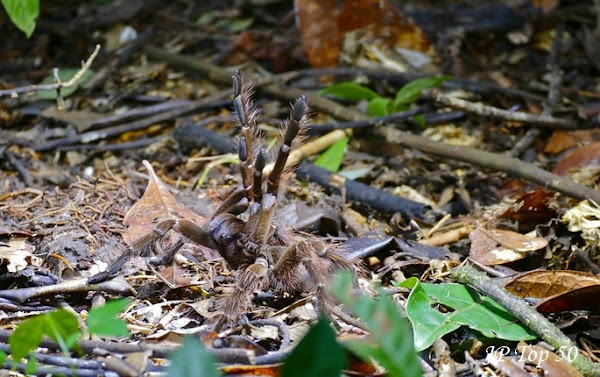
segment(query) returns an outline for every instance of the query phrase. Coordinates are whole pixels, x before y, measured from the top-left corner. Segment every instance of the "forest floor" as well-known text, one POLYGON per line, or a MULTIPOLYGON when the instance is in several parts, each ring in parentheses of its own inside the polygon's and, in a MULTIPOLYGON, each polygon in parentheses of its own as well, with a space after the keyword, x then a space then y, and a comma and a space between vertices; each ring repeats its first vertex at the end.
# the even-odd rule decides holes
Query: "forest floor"
MULTIPOLYGON (((13 359, 19 343, 35 357, 38 374, 105 375, 164 375, 166 360, 188 334, 203 343, 223 374, 240 375, 316 375, 335 363, 321 341, 305 340, 311 347, 298 348, 302 363, 293 364, 295 347, 312 327, 323 338, 332 327, 339 342, 346 344, 343 368, 348 375, 490 376, 599 375, 600 247, 600 80, 600 20, 598 2, 514 1, 497 2, 295 1, 89 1, 76 3, 44 0, 34 33, 28 39, 2 13, 0 27, 5 36, 0 47, 0 261, 0 350, 4 367, 27 373, 32 364, 13 359), (64 340, 41 325, 34 333, 49 336, 41 346, 29 337, 18 339, 20 325, 44 312, 49 324, 53 313, 69 313, 77 320, 79 350, 66 355, 64 340), (106 336, 89 322, 104 302, 124 297, 121 316, 129 336, 106 336), (350 270, 360 295, 333 274, 336 270, 350 270), (292 146, 285 170, 273 162, 287 153, 281 139, 292 146), (55 66, 63 83, 80 71, 82 78, 73 85, 56 84, 55 66), (299 122, 300 135, 282 136, 299 122), (375 348, 352 346, 353 341, 367 342, 375 348), (333 326, 312 326, 324 317, 333 326), (260 177, 263 152, 266 170, 260 177), (41 82, 53 90, 38 90, 41 82)), ((202 363, 191 353, 171 357, 172 363, 202 363)), ((170 370, 170 375, 198 375, 192 371, 170 370)))

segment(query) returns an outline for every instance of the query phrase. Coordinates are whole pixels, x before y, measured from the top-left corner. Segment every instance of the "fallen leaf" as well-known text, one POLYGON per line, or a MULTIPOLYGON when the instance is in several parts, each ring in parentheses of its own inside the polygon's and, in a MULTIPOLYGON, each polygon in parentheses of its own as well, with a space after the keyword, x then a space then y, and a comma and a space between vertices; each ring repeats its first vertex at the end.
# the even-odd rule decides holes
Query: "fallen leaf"
POLYGON ((527 256, 527 252, 539 250, 547 246, 548 241, 540 237, 534 237, 507 230, 495 229, 486 229, 479 227, 472 231, 469 235, 471 242, 470 258, 484 265, 494 265, 507 263, 522 259, 527 256))
POLYGON ((300 31, 305 50, 311 65, 318 68, 333 67, 337 66, 343 41, 348 32, 358 32, 354 37, 360 44, 369 48, 372 52, 377 51, 394 50, 398 52, 406 50, 433 56, 433 49, 428 39, 422 30, 416 25, 412 19, 401 13, 388 0, 348 0, 341 2, 334 0, 295 0, 296 22, 300 31))
POLYGON ((600 164, 600 142, 593 142, 593 143, 577 148, 567 154, 556 164, 552 170, 553 173, 563 176, 570 172, 579 170, 585 167, 596 166, 600 164))
POLYGON ((536 270, 520 274, 512 278, 505 286, 506 289, 517 297, 526 298, 545 298, 580 288, 595 285, 600 285, 600 277, 584 272, 568 270, 556 270, 552 271, 544 270, 536 270))
POLYGON ((585 287, 575 289, 549 297, 541 301, 536 305, 536 309, 541 313, 546 314, 558 312, 577 310, 587 310, 596 313, 600 313, 600 300, 597 299, 600 297, 600 285, 592 285, 585 287))
POLYGON ((125 242, 129 245, 138 238, 153 231, 158 219, 180 219, 184 218, 201 225, 206 220, 201 216, 195 212, 180 205, 164 183, 159 179, 148 161, 144 160, 143 163, 148 170, 150 177, 149 183, 141 199, 131 207, 125 216, 122 224, 128 227, 123 236, 125 242))

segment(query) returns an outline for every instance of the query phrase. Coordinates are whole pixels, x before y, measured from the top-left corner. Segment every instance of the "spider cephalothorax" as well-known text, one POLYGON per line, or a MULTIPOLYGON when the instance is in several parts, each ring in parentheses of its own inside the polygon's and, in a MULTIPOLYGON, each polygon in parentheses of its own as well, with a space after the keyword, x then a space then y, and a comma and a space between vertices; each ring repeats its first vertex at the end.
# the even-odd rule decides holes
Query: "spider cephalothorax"
MULTIPOLYGON (((141 237, 130 246, 130 253, 144 253, 156 247, 167 232, 171 229, 183 235, 183 239, 165 249, 163 261, 168 261, 177 250, 188 240, 217 250, 231 269, 236 271, 236 282, 232 294, 225 298, 221 310, 227 317, 234 318, 249 302, 253 291, 270 288, 280 292, 296 293, 317 290, 322 302, 324 295, 322 287, 325 276, 339 269, 353 269, 354 265, 340 254, 339 247, 327 243, 317 236, 296 234, 273 222, 278 203, 278 195, 282 177, 286 176, 286 163, 294 142, 304 131, 308 124, 306 99, 302 96, 292 106, 289 119, 285 123, 281 142, 270 172, 266 173, 267 159, 256 124, 258 112, 252 108, 250 87, 243 83, 240 74, 233 76, 234 108, 241 127, 238 146, 241 181, 239 187, 234 190, 222 201, 208 221, 200 225, 186 219, 170 219, 159 221, 153 232, 141 237)), ((114 263, 109 270, 119 268, 119 263, 114 263)))

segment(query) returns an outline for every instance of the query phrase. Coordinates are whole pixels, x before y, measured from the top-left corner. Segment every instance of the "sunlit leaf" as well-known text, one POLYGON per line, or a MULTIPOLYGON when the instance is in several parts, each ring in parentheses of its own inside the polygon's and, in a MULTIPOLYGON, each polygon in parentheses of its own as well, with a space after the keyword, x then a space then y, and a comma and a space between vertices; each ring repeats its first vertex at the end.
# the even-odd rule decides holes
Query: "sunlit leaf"
POLYGON ((41 317, 46 320, 45 330, 48 337, 61 345, 61 347, 67 347, 65 351, 71 348, 75 345, 81 334, 77 319, 74 314, 64 309, 58 309, 46 314, 41 317))
POLYGON ((378 97, 379 98, 374 98, 369 101, 367 105, 366 114, 369 116, 375 117, 384 116, 390 114, 390 111, 393 104, 391 100, 386 98, 378 97))
POLYGON ((169 357, 170 363, 167 372, 167 377, 194 377, 198 376, 209 377, 219 377, 213 357, 206 351, 200 341, 192 337, 188 336, 183 338, 183 343, 182 347, 173 352, 169 357))
MULTIPOLYGON (((94 74, 94 70, 88 69, 83 73, 81 77, 73 86, 61 88, 61 96, 65 98, 73 94, 78 89, 80 85, 87 81, 94 74)), ((70 67, 72 68, 63 68, 59 69, 58 76, 63 83, 69 81, 81 68, 70 67)), ((40 99, 53 100, 57 98, 57 94, 56 90, 44 90, 38 91, 37 96, 40 99)), ((54 83, 54 74, 52 70, 40 84, 45 85, 54 83)))
POLYGON ((126 299, 108 301, 105 305, 90 310, 86 322, 89 332, 93 334, 108 336, 125 336, 129 335, 126 322, 117 316, 129 305, 130 301, 126 299))
POLYGON ((516 341, 536 339, 536 335, 518 321, 500 305, 489 298, 481 295, 469 287, 459 284, 444 283, 440 284, 432 284, 422 283, 414 277, 406 280, 400 286, 411 288, 411 292, 407 301, 406 312, 412 324, 416 347, 419 351, 427 348, 432 345, 434 341, 464 325, 481 333, 487 337, 516 341), (440 304, 454 311, 441 313, 437 308, 440 304))
POLYGON ((319 94, 324 95, 330 95, 343 100, 355 101, 362 100, 368 100, 379 97, 379 95, 370 89, 354 82, 342 82, 330 86, 326 88, 319 91, 319 94))
POLYGON ((236 33, 246 29, 252 25, 255 19, 250 17, 251 18, 233 19, 226 19, 220 20, 217 24, 218 26, 231 32, 236 33))
POLYGON ((290 356, 286 359, 281 372, 282 377, 303 377, 307 376, 338 377, 341 371, 346 365, 346 357, 343 349, 337 342, 335 338, 335 334, 326 320, 320 320, 304 337, 294 349, 290 356))
POLYGON ((332 172, 337 172, 340 167, 344 157, 349 139, 350 138, 346 137, 339 140, 333 144, 315 160, 315 165, 319 166, 332 172))
POLYGON ((397 93, 394 102, 394 107, 397 112, 399 108, 397 107, 409 104, 420 98, 422 91, 436 87, 443 82, 449 79, 451 76, 441 76, 437 77, 427 77, 415 80, 410 82, 401 88, 397 93))
POLYGON ((2 3, 9 17, 14 24, 29 37, 31 36, 36 26, 36 21, 35 21, 39 14, 39 0, 2 0, 2 3))

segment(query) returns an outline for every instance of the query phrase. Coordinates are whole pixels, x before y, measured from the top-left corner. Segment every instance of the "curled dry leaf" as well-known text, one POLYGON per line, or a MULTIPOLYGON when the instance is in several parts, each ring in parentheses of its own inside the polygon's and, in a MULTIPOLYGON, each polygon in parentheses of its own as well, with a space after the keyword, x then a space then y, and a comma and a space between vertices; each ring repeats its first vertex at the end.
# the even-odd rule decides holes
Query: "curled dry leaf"
POLYGON ((505 286, 508 291, 521 298, 544 298, 567 292, 573 290, 594 285, 600 285, 600 277, 584 272, 568 270, 555 271, 541 270, 536 270, 520 274, 512 278, 505 286))
POLYGON ((479 263, 486 265, 494 265, 503 264, 519 260, 527 256, 527 252, 537 251, 547 246, 548 241, 541 237, 536 237, 525 235, 512 231, 497 229, 486 229, 479 227, 472 231, 469 235, 471 243, 470 257, 479 263))
POLYGON ((198 224, 202 224, 205 220, 204 218, 193 211, 180 205, 164 183, 157 177, 151 165, 148 161, 144 160, 143 163, 148 170, 150 177, 148 185, 141 199, 135 204, 131 208, 124 217, 123 224, 128 227, 126 232, 123 235, 125 242, 129 245, 141 236, 151 233, 154 229, 156 224, 156 220, 171 218, 178 219, 185 218, 198 224))

